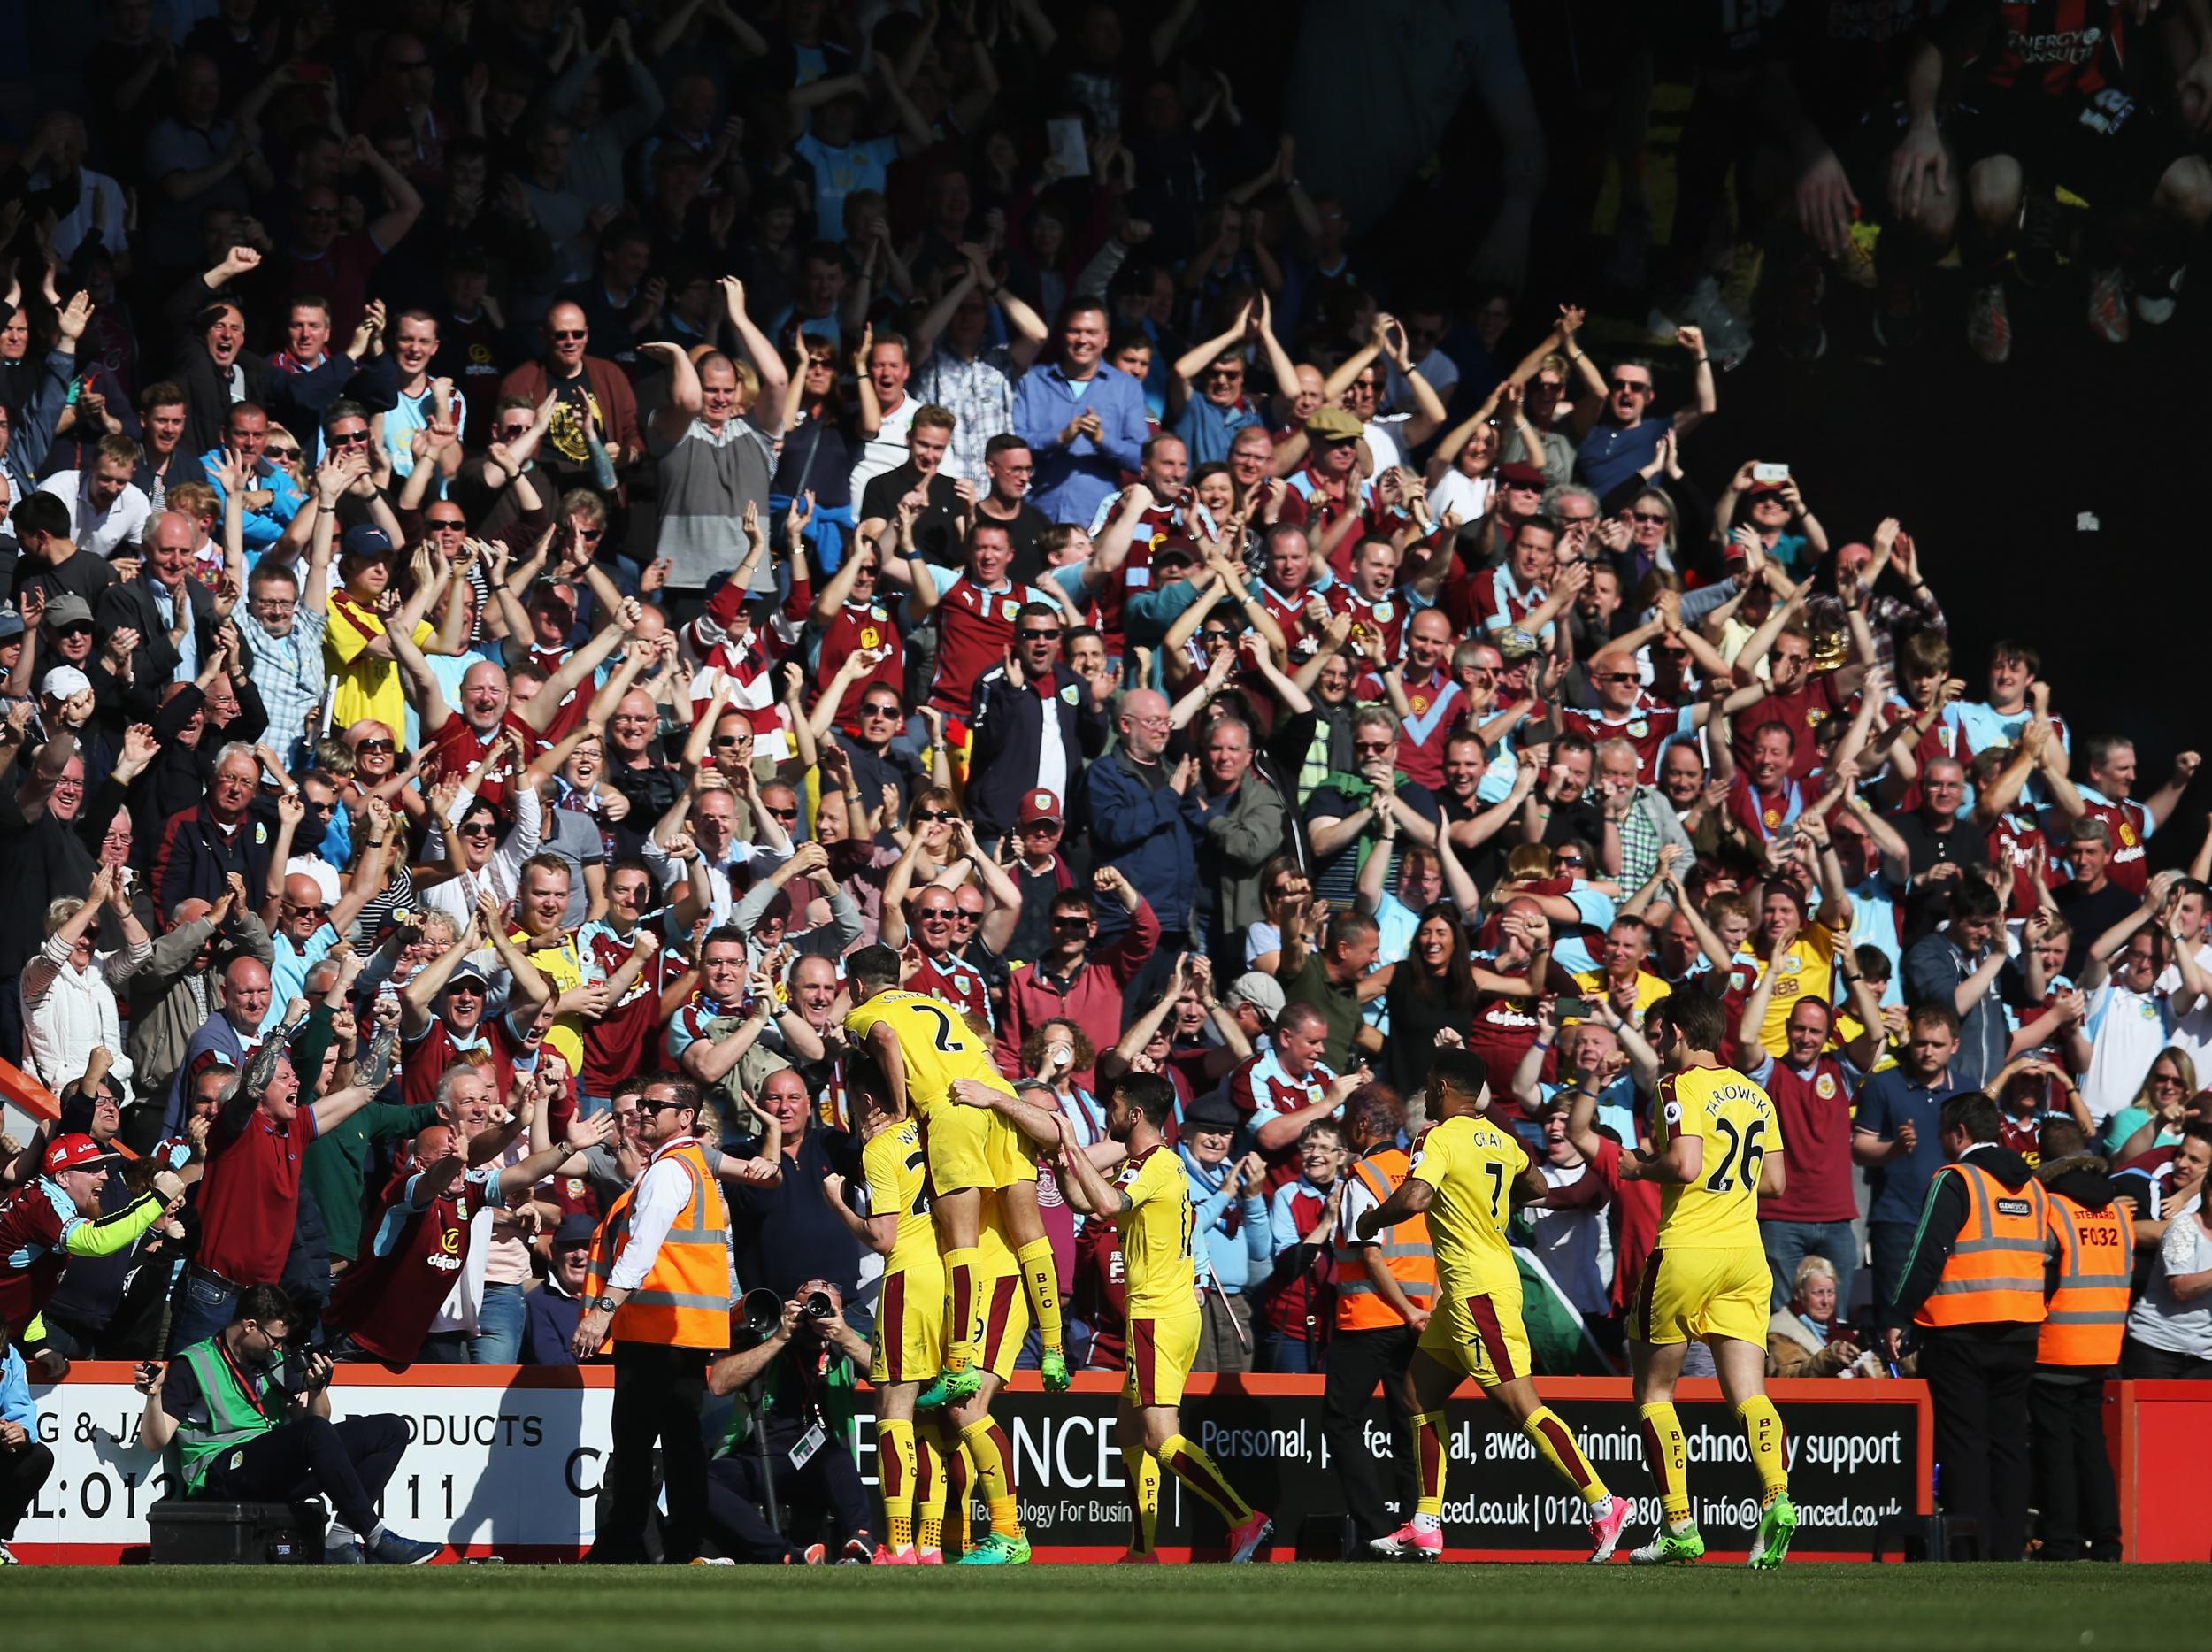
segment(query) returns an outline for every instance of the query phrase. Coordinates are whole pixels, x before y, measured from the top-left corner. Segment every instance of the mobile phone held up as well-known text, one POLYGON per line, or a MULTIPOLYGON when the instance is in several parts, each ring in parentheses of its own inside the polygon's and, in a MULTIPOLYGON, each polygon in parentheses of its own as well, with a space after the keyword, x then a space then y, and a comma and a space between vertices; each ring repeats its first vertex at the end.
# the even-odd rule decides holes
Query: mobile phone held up
POLYGON ((1786 464, 1760 463, 1754 465, 1752 474, 1754 482, 1761 484, 1779 485, 1790 480, 1790 467, 1786 464))

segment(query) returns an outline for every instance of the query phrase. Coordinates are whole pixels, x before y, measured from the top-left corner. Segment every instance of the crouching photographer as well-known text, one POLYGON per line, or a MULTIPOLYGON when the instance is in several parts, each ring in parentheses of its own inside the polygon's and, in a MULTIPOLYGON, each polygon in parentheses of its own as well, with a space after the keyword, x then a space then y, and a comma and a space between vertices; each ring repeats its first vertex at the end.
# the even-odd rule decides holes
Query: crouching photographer
POLYGON ((423 1564, 441 1552, 442 1545, 411 1540, 385 1527, 374 1507, 407 1445, 406 1424, 398 1416, 377 1415, 332 1421, 328 1387, 333 1366, 325 1356, 295 1345, 310 1323, 280 1287, 257 1284, 240 1291, 231 1323, 216 1335, 184 1348, 165 1365, 150 1360, 138 1366, 137 1386, 148 1396, 141 1430, 144 1442, 158 1450, 175 1445, 188 1497, 240 1502, 294 1502, 320 1494, 333 1506, 325 1559, 329 1564, 423 1564))
POLYGON ((871 1346, 846 1325, 840 1291, 827 1281, 810 1279, 793 1300, 778 1302, 771 1291, 749 1291, 730 1317, 733 1350, 716 1360, 709 1372, 709 1391, 715 1396, 741 1395, 721 1451, 709 1467, 709 1527, 717 1545, 731 1563, 822 1564, 835 1545, 841 1562, 866 1562, 873 1553, 869 1501, 853 1455, 854 1390, 857 1374, 867 1370, 871 1346), (791 1538, 780 1530, 779 1510, 789 1510, 791 1538), (809 1539, 827 1522, 827 1541, 809 1539))

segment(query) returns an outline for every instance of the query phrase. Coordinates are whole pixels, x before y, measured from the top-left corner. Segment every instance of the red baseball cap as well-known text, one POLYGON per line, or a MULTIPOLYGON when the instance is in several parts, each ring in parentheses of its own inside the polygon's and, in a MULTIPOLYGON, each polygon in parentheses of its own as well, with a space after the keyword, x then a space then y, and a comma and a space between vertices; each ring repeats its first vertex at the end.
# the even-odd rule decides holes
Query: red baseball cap
POLYGON ((50 1176, 69 1170, 92 1168, 106 1164, 120 1163, 119 1156, 86 1134, 73 1133, 58 1137, 48 1147, 43 1162, 43 1172, 50 1176))
POLYGON ((1060 800, 1054 793, 1041 788, 1025 792, 1018 811, 1016 825, 1021 826, 1048 821, 1058 823, 1064 819, 1060 800))

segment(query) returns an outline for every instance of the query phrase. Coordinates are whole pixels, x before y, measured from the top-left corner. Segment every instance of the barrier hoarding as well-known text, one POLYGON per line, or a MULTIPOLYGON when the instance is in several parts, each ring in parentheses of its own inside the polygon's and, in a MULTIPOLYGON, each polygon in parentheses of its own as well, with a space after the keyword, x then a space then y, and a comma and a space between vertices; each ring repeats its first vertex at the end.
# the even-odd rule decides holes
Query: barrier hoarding
MULTIPOLYGON (((398 1373, 343 1366, 332 1391, 334 1415, 397 1411, 408 1419, 412 1442, 387 1490, 385 1511, 400 1530, 448 1541, 457 1552, 527 1561, 572 1558, 589 1545, 607 1443, 611 1372, 426 1365, 398 1373)), ((1864 1558, 1884 1513, 1924 1510, 1931 1435, 1925 1387, 1914 1381, 1776 1383, 1801 1525, 1794 1553, 1803 1560, 1864 1558)), ((32 1563, 110 1564, 145 1543, 145 1510, 167 1489, 157 1456, 135 1442, 142 1403, 126 1364, 88 1364, 58 1386, 35 1389, 40 1438, 57 1453, 57 1470, 19 1531, 15 1550, 32 1563)), ((1126 1544, 1122 1465, 1112 1426, 1118 1383, 1111 1375, 1081 1373, 1070 1394, 1048 1395, 1025 1372, 997 1410, 1011 1444, 1025 1520, 1042 1560, 1110 1559, 1126 1544)), ((1319 1428, 1319 1378, 1193 1378, 1183 1425, 1253 1502, 1276 1516, 1279 1558, 1289 1558, 1302 1523, 1341 1510, 1336 1471, 1319 1428)), ((1586 1549, 1578 1506, 1506 1418, 1468 1390, 1451 1406, 1447 1527, 1453 1558, 1574 1560, 1586 1549)), ((1715 1555, 1741 1554, 1756 1515, 1758 1489, 1740 1425, 1711 1381, 1685 1382, 1679 1398, 1701 1526, 1715 1555)), ((1609 1484, 1633 1499, 1638 1525, 1657 1518, 1626 1383, 1616 1379, 1540 1381, 1609 1484)), ((1220 1522, 1169 1476, 1164 1487, 1160 1543, 1168 1556, 1218 1548, 1220 1522)), ((1361 1448, 1381 1458, 1394 1453, 1379 1398, 1363 1426, 1361 1448)), ((873 1423, 864 1418, 858 1444, 862 1473, 873 1481, 873 1423)))

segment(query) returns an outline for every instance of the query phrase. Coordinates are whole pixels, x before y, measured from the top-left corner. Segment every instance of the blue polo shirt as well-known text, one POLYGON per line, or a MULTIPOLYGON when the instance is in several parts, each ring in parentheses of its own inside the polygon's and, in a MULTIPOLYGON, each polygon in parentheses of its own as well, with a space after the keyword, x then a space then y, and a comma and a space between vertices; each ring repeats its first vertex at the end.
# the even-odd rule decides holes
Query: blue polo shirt
POLYGON ((1947 1073, 1934 1089, 1917 1085, 1901 1065, 1870 1074, 1857 1092, 1855 1129, 1873 1133, 1885 1141, 1896 1140, 1901 1125, 1910 1121, 1916 1133, 1915 1147, 1905 1157, 1865 1169, 1871 1199, 1867 1221, 1916 1224, 1934 1174, 1947 1160, 1939 1141, 1939 1114, 1942 1103, 1957 1090, 1947 1073))
POLYGON ((1574 477, 1602 497, 1652 461, 1664 435, 1672 428, 1672 418, 1648 413, 1633 426, 1622 426, 1609 416, 1601 418, 1584 438, 1577 451, 1574 477))

